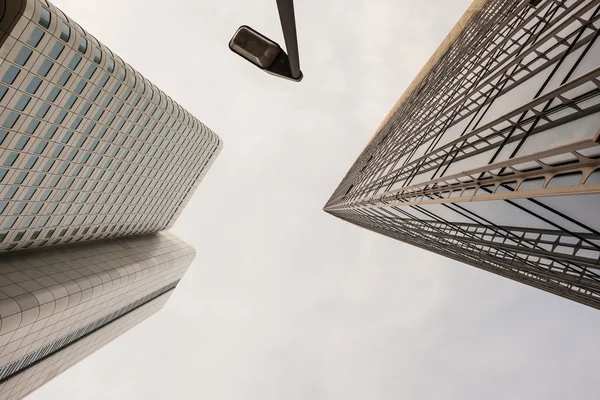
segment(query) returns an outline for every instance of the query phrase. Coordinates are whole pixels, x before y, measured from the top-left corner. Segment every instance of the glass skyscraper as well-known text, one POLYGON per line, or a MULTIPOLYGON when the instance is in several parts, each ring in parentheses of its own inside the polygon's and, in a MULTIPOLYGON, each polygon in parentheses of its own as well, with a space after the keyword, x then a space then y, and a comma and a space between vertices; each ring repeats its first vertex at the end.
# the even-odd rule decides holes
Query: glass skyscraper
POLYGON ((173 235, 162 231, 172 226, 217 156, 223 144, 215 134, 47 0, 8 0, 0 14, 0 399, 19 399, 162 307, 194 258, 194 249, 173 235))
POLYGON ((596 308, 600 306, 600 110, 600 0, 476 0, 444 41, 383 122, 324 207, 325 211, 351 223, 470 265, 596 308))

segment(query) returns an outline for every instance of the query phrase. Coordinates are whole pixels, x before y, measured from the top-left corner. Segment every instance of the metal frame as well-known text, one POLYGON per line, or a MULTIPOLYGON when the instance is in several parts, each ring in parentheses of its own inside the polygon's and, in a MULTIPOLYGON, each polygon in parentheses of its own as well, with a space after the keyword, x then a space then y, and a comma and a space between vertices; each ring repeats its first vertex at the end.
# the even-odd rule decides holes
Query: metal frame
POLYGON ((453 43, 443 43, 443 53, 411 87, 348 172, 323 209, 348 222, 488 271, 600 309, 600 233, 584 220, 576 220, 540 201, 541 197, 589 195, 600 193, 600 183, 595 183, 600 173, 600 131, 583 139, 522 155, 518 152, 527 140, 542 138, 551 129, 560 129, 582 118, 600 114, 600 65, 578 76, 573 73, 600 38, 600 0, 544 0, 532 2, 515 0, 489 0, 478 6, 461 31, 452 36, 453 43), (499 201, 542 220, 550 229, 500 225, 470 211, 470 202, 499 201), (505 95, 524 87, 532 77, 542 77, 531 98, 500 114, 494 107, 505 95), (490 154, 489 161, 459 171, 456 163, 490 154), (443 214, 431 210, 447 210, 461 215, 463 221, 444 219, 443 214), (556 217, 546 218, 538 209, 556 217), (567 175, 573 179, 561 181, 567 175))

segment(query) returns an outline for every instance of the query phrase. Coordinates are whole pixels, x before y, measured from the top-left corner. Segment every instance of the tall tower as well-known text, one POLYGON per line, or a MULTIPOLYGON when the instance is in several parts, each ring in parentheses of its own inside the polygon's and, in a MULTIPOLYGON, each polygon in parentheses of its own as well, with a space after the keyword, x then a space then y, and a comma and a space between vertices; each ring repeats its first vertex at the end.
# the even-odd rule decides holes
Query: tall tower
POLYGON ((152 313, 161 308, 194 258, 195 250, 173 235, 162 231, 172 226, 221 149, 223 144, 215 134, 47 0, 0 0, 0 395, 0 399, 19 399, 152 313))
POLYGON ((596 308, 600 306, 600 88, 600 0, 476 0, 441 45, 388 115, 324 207, 325 211, 354 224, 456 260, 596 308))

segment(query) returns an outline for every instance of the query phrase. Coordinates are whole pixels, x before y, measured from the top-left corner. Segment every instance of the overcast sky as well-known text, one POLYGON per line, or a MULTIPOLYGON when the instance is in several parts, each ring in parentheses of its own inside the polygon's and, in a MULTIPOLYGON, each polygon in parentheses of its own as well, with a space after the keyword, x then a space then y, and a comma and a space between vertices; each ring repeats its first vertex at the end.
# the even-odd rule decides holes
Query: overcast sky
POLYGON ((227 42, 238 26, 246 23, 283 44, 275 0, 102 0, 58 0, 54 3, 222 137, 225 147, 172 231, 197 249, 197 258, 163 310, 36 391, 29 399, 171 399, 250 400, 415 399, 598 399, 597 379, 600 368, 600 313, 592 309, 418 249, 338 220, 320 210, 382 119, 470 3, 466 0, 333 0, 296 2, 303 81, 299 85, 266 75, 229 51, 227 42))

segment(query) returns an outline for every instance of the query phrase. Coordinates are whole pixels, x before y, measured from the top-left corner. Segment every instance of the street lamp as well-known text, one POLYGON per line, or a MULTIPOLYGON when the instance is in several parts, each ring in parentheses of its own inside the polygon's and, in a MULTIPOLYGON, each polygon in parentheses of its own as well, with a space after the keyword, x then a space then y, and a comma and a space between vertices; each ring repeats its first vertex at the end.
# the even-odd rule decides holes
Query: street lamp
POLYGON ((229 48, 235 53, 239 55, 258 67, 273 75, 298 82, 302 80, 303 76, 299 64, 298 46, 294 13, 293 0, 276 0, 285 41, 289 55, 275 42, 248 26, 244 25, 237 30, 229 43, 229 48))

